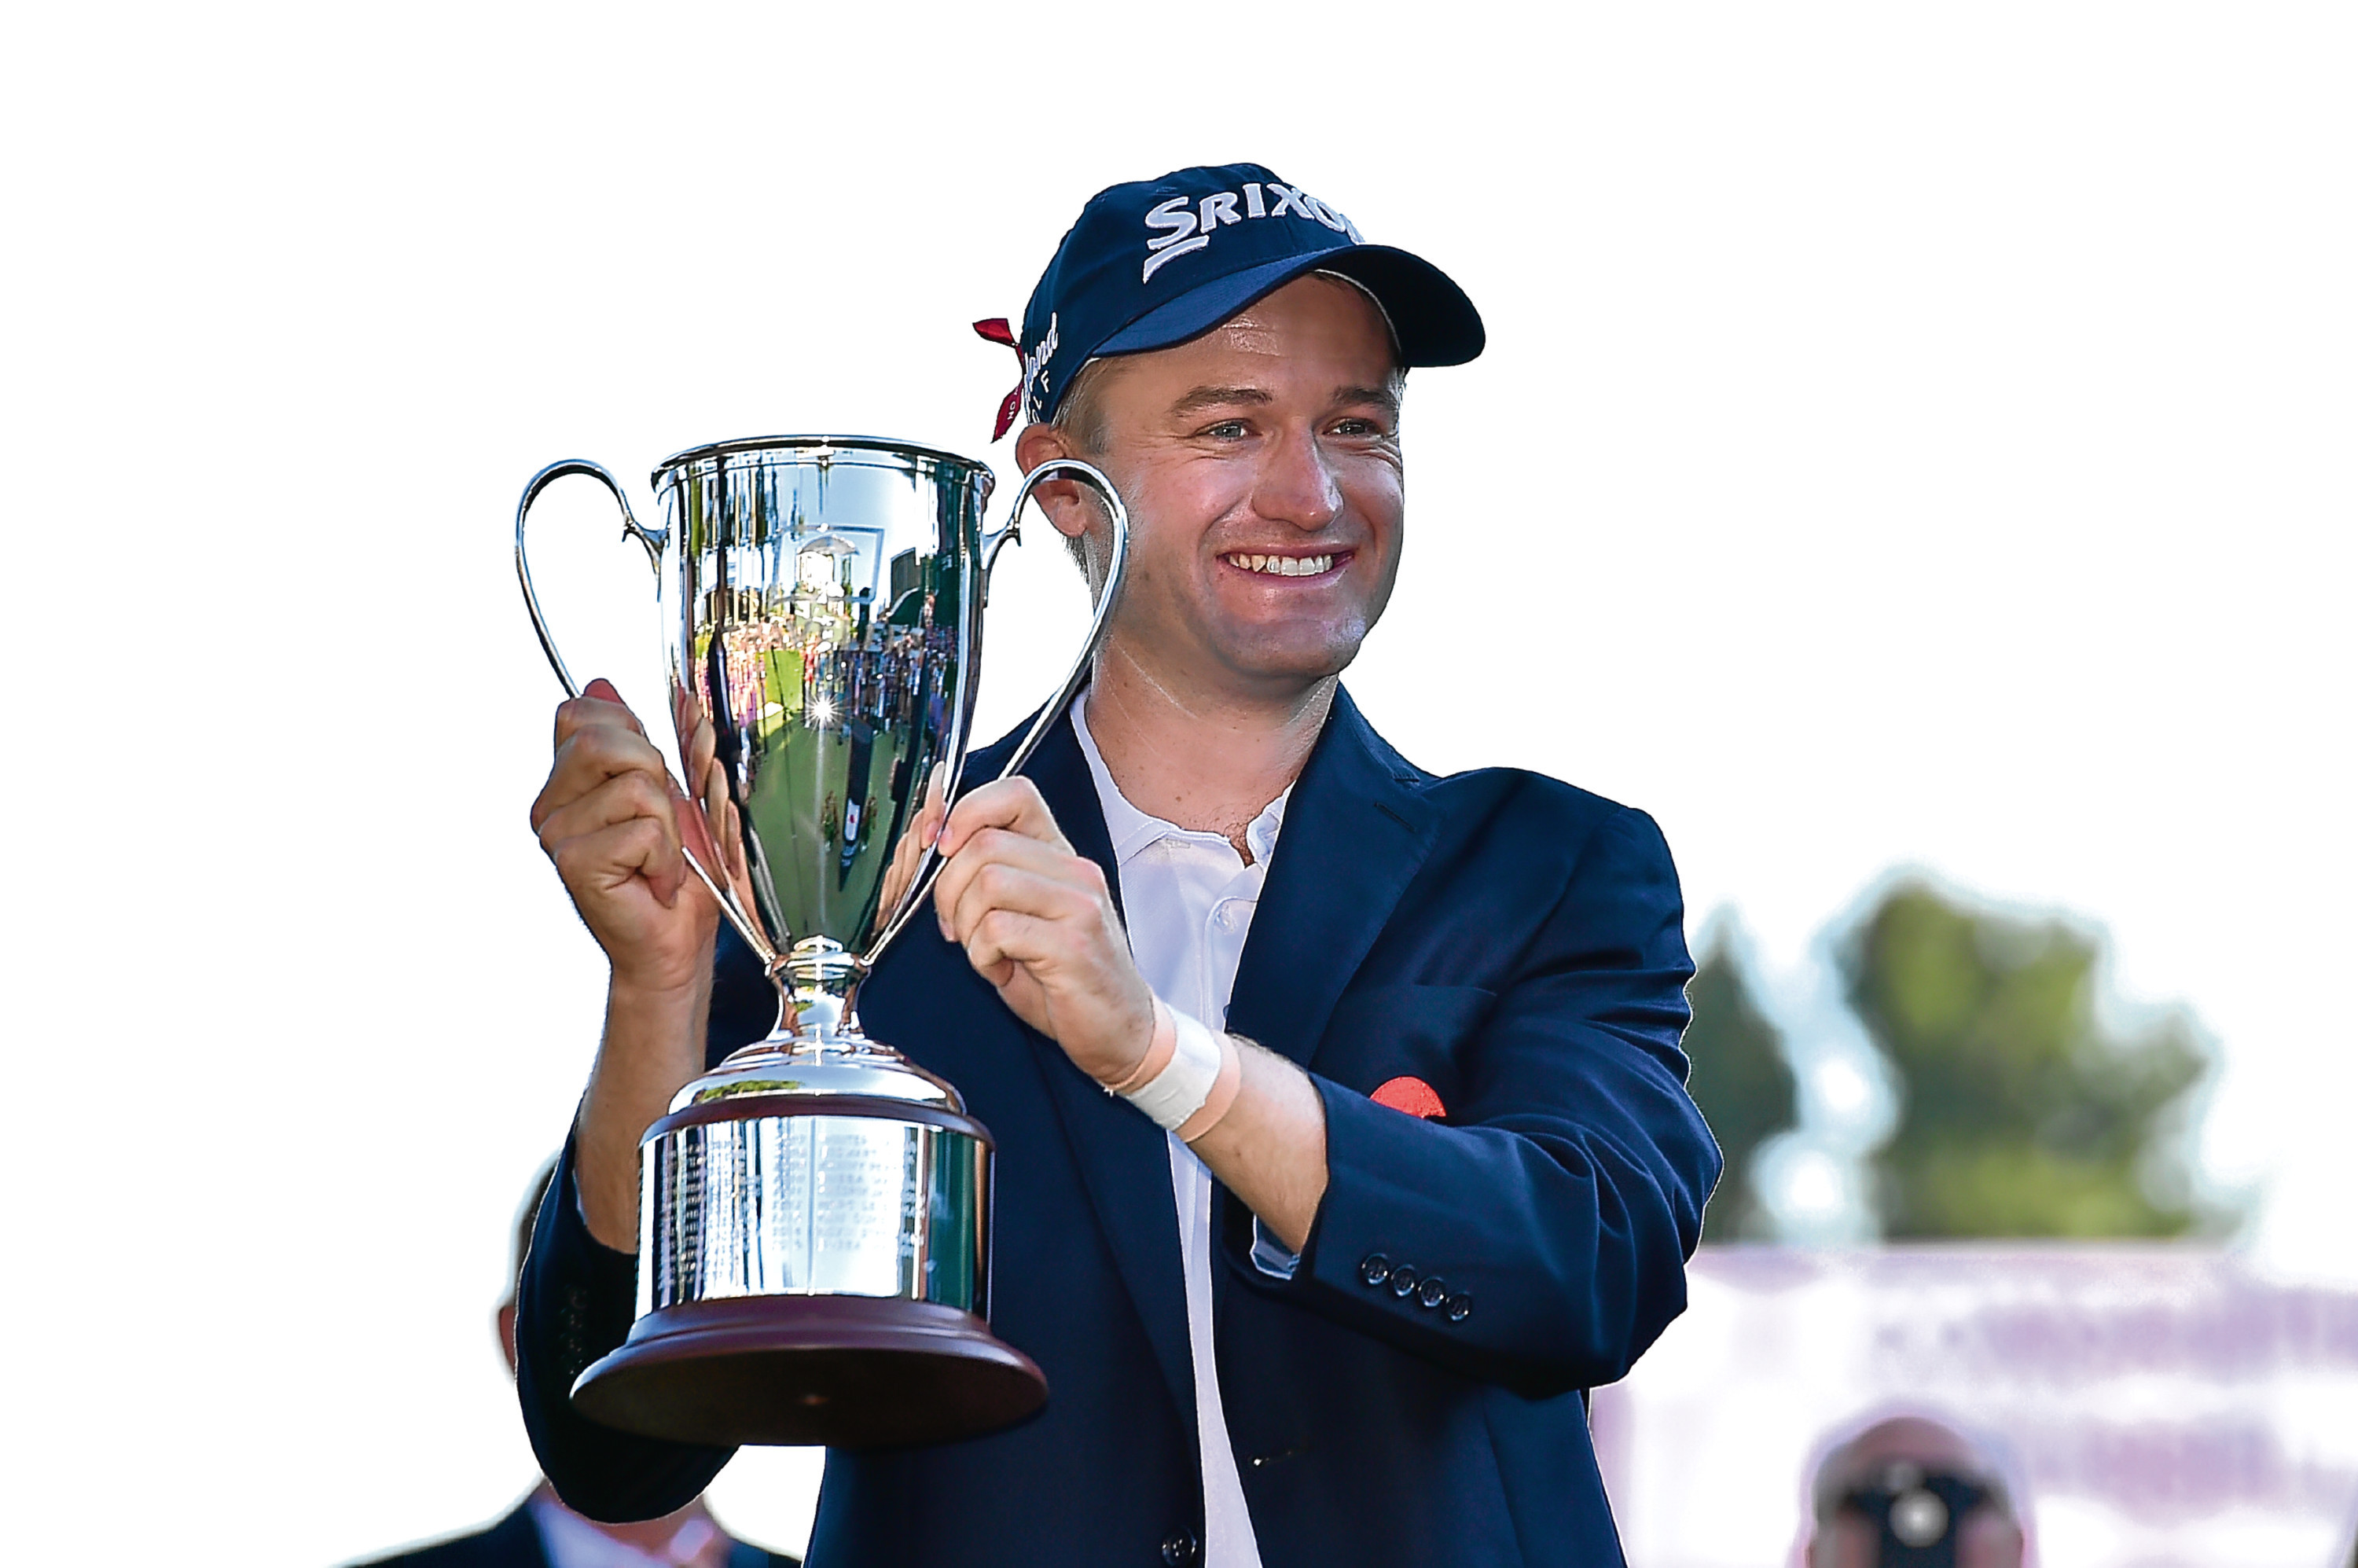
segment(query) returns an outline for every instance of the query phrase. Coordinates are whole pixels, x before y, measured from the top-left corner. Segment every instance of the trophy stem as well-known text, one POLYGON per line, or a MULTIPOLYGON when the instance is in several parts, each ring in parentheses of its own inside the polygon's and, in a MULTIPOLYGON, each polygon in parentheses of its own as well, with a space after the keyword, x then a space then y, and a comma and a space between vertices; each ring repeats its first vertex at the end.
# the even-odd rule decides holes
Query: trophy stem
POLYGON ((778 1024, 766 1046, 789 1049, 876 1049, 860 1030, 852 1004, 858 989, 869 971, 866 962, 829 937, 814 936, 796 943, 770 967, 769 977, 780 993, 781 1008, 778 1024))

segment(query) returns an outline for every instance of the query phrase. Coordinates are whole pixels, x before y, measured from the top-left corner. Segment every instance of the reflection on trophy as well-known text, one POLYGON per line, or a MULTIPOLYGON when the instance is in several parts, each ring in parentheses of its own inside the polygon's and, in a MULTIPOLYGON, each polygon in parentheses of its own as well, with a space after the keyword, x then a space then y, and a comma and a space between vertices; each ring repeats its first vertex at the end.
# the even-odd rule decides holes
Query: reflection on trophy
POLYGON ((1052 461, 1029 476, 1001 531, 981 529, 994 478, 982 464, 905 444, 858 438, 784 437, 716 443, 668 458, 651 477, 666 518, 660 531, 640 525, 614 476, 594 462, 561 461, 535 475, 517 507, 517 568, 536 632, 568 695, 580 695, 548 634, 525 559, 525 521, 536 496, 557 478, 581 473, 604 482, 654 568, 687 796, 679 816, 692 866, 781 991, 775 1029, 684 1088, 643 1139, 636 1321, 624 1345, 584 1372, 572 1397, 588 1416, 631 1431, 702 1444, 877 1445, 946 1441, 988 1432, 1032 1413, 1048 1392, 1038 1368, 988 1327, 992 1140, 951 1086, 861 1033, 852 1005, 860 982, 929 890, 937 858, 916 831, 928 797, 955 798, 969 738, 989 568, 1036 484, 1075 480, 1095 492, 1112 518, 1114 549, 1087 648, 1005 767, 1017 771, 1083 682, 1121 585, 1128 520, 1109 481, 1087 463, 1052 461))

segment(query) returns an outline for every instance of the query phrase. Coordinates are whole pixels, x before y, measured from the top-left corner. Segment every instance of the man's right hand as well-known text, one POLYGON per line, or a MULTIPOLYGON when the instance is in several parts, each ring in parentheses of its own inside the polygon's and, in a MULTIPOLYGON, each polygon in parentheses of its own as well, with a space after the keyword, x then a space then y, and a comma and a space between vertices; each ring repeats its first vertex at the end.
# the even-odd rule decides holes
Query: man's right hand
MULTIPOLYGON (((586 925, 608 956, 611 976, 604 1033, 577 1123, 576 1173, 584 1218, 596 1239, 621 1251, 636 1247, 638 1141, 647 1125, 664 1114, 673 1095, 701 1070, 718 907, 689 868, 682 849, 680 807, 663 758, 610 684, 595 680, 584 695, 557 709, 555 763, 530 815, 533 826, 586 925)), ((714 770, 710 726, 699 725, 690 749, 691 775, 707 780, 714 770)))
POLYGON ((610 684, 600 679, 557 709, 553 768, 531 811, 531 823, 582 918, 608 957, 616 986, 660 991, 699 983, 708 970, 719 911, 683 856, 677 797, 659 751, 610 684))

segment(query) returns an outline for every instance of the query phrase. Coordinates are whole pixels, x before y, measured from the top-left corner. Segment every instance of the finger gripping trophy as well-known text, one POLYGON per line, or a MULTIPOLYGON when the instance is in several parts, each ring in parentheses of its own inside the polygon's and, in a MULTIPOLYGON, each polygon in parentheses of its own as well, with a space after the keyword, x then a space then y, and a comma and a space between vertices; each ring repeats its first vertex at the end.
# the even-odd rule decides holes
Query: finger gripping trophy
POLYGON ((586 474, 607 486, 654 569, 680 760, 688 786, 676 805, 691 866, 781 992, 778 1025, 682 1089, 643 1138, 636 1319, 624 1344, 583 1372, 571 1395, 585 1415, 616 1427, 685 1442, 865 1447, 956 1440, 1020 1421, 1046 1400, 1043 1374, 988 1328, 992 1139, 953 1087, 861 1033, 852 1004, 860 982, 927 892, 939 861, 918 830, 927 803, 956 796, 969 740, 990 568, 1037 484, 1069 480, 1094 492, 1112 521, 1112 551, 1085 651, 1008 761, 1001 777, 1019 770, 1084 680, 1121 587, 1129 526, 1119 495, 1094 467, 1060 460, 1032 472, 998 532, 981 526, 994 476, 981 463, 903 443, 853 437, 778 437, 709 444, 669 457, 652 473, 665 526, 642 527, 612 473, 587 460, 557 462, 532 478, 516 510, 516 562, 528 612, 565 691, 581 695, 552 640, 532 585, 524 538, 532 503, 557 478, 586 474))

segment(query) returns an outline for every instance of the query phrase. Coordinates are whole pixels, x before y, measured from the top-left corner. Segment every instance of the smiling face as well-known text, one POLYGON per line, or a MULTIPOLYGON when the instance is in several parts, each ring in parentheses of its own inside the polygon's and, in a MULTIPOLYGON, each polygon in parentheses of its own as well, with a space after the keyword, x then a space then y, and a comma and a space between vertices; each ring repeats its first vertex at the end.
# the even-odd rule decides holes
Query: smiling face
MULTIPOLYGON (((1106 470, 1130 506, 1132 526, 1130 581, 1109 636, 1109 653, 1130 659, 1164 686, 1204 697, 1281 698, 1335 676, 1349 664, 1388 600, 1398 568, 1404 505, 1399 423, 1401 385, 1388 326, 1373 303, 1353 285, 1311 275, 1284 286, 1203 336, 1174 348, 1103 360, 1089 373, 1091 451, 1061 428, 1036 426, 1026 431, 1017 455, 1026 470, 1053 455, 1080 456, 1106 470)), ((1093 511, 1067 497, 1050 514, 1068 534, 1093 521, 1093 511)))

